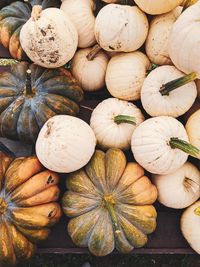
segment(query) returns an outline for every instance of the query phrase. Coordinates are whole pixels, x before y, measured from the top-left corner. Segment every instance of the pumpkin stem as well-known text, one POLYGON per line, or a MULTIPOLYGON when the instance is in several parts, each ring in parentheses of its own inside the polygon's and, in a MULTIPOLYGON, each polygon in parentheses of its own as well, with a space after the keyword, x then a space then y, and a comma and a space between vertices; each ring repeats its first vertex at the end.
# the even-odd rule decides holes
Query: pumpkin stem
POLYGON ((0 61, 0 66, 7 66, 14 65, 20 62, 16 61, 18 60, 12 59, 7 59, 1 58, 0 61))
POLYGON ((150 67, 147 71, 147 75, 152 71, 158 67, 158 65, 153 63, 152 63, 150 67))
POLYGON ((104 200, 106 207, 107 208, 111 218, 115 233, 116 234, 120 234, 121 232, 117 216, 116 215, 114 207, 115 201, 114 201, 112 196, 104 196, 104 200))
POLYGON ((87 59, 90 61, 92 61, 102 48, 97 44, 91 49, 91 50, 89 54, 87 55, 87 59))
POLYGON ((136 125, 136 121, 135 117, 123 115, 119 115, 114 117, 114 122, 119 125, 119 124, 124 123, 128 123, 134 125, 136 125))
POLYGON ((42 10, 42 6, 40 5, 34 5, 32 9, 31 18, 35 21, 36 21, 40 18, 42 10))
POLYGON ((169 143, 172 149, 179 149, 193 157, 198 158, 199 158, 200 154, 200 150, 198 148, 187 142, 178 138, 171 138, 169 143))
POLYGON ((183 6, 183 11, 192 5, 193 5, 199 0, 183 0, 182 4, 180 5, 183 6))
POLYGON ((197 207, 194 211, 195 215, 200 216, 200 207, 197 207))
POLYGON ((191 73, 186 75, 182 77, 169 82, 161 86, 163 87, 160 88, 160 92, 162 96, 169 95, 170 92, 176 89, 189 83, 193 81, 197 78, 197 76, 195 72, 193 72, 191 73))
POLYGON ((29 68, 26 72, 26 95, 30 95, 34 92, 32 92, 31 77, 31 71, 29 68))
POLYGON ((4 199, 2 198, 0 198, 0 215, 4 214, 6 211, 7 210, 8 206, 4 199))
POLYGON ((200 186, 198 183, 187 177, 185 177, 184 182, 183 182, 185 187, 187 191, 191 191, 190 190, 195 194, 198 190, 199 192, 200 186))

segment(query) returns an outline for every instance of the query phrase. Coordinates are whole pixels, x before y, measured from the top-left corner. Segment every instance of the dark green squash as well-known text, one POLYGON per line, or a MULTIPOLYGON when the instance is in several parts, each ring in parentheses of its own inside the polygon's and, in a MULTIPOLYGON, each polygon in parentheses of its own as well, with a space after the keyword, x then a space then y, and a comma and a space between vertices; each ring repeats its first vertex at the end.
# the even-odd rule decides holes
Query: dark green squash
POLYGON ((0 136, 16 140, 20 140, 28 143, 35 142, 40 129, 47 120, 51 117, 58 114, 65 114, 75 116, 79 110, 78 102, 82 101, 83 97, 83 92, 76 80, 72 77, 71 73, 63 68, 57 69, 46 69, 33 64, 29 65, 29 63, 23 62, 11 66, 11 72, 5 72, 0 75, 0 136))
POLYGON ((59 7, 60 5, 60 0, 30 0, 25 2, 17 1, 15 2, 7 0, 3 0, 3 2, 2 6, 6 3, 14 2, 9 5, 4 7, 0 10, 0 42, 4 47, 8 48, 13 58, 20 60, 25 56, 20 44, 19 35, 20 35, 20 31, 22 27, 28 20, 31 16, 32 7, 35 5, 42 5, 43 9, 45 9, 51 7, 59 7))

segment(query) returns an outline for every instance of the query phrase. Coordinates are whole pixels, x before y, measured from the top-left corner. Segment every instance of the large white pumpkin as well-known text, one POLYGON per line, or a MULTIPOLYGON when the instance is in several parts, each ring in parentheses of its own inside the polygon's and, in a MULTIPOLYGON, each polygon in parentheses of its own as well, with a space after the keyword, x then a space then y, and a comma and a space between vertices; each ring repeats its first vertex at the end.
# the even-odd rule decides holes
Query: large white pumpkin
POLYGON ((61 173, 67 173, 75 171, 81 168, 87 164, 92 156, 95 150, 96 143, 96 139, 94 134, 92 130, 88 124, 82 120, 78 118, 66 115, 58 115, 51 118, 45 123, 40 132, 36 144, 36 154, 40 161, 44 166, 50 170, 55 171, 61 173))
POLYGON ((131 139, 133 132, 138 125, 144 121, 144 117, 142 113, 139 108, 138 108, 133 104, 129 102, 117 99, 118 98, 110 98, 103 101, 99 104, 97 106, 92 113, 91 119, 90 121, 90 125, 94 132, 98 143, 102 148, 106 149, 110 148, 129 149, 131 145, 131 139))
POLYGON ((78 47, 82 48, 86 48, 92 45, 96 42, 94 32, 95 17, 93 13, 94 9, 95 9, 95 5, 93 0, 64 0, 62 3, 61 8, 69 17, 75 25, 78 32, 78 47))
POLYGON ((96 18, 95 27, 95 35, 96 39, 99 44, 104 50, 109 51, 129 52, 134 51, 141 47, 145 41, 148 33, 148 21, 146 16, 138 7, 134 6, 123 5, 113 4, 108 4, 100 10, 96 18))
POLYGON ((33 6, 32 16, 24 25, 21 30, 20 35, 20 41, 23 49, 31 60, 35 63, 41 66, 49 68, 54 68, 62 66, 68 62, 73 56, 77 48, 78 40, 78 34, 76 29, 74 25, 71 21, 63 11, 57 8, 49 8, 42 11, 42 6, 33 6))
POLYGON ((200 0, 197 3, 190 7, 182 13, 174 24, 172 31, 170 35, 169 47, 169 51, 170 57, 176 67, 185 73, 196 72, 199 79, 200 77, 200 37, 200 29, 199 25, 200 11, 200 0))
POLYGON ((166 13, 172 10, 176 7, 180 5, 183 1, 184 0, 134 0, 135 2, 145 13, 153 15, 161 14, 166 13))
POLYGON ((167 116, 178 117, 186 113, 191 107, 195 101, 197 94, 197 88, 195 82, 193 81, 196 77, 196 75, 186 75, 180 71, 173 66, 165 65, 155 69, 148 75, 143 84, 141 92, 141 98, 142 104, 146 112, 153 117, 158 116, 167 116), (176 80, 180 78, 182 80, 176 80))
POLYGON ((172 64, 172 62, 169 55, 169 39, 172 28, 174 23, 177 19, 181 13, 182 9, 182 7, 178 7, 168 13, 156 16, 151 20, 148 36, 145 45, 147 55, 152 63, 159 65, 163 65, 172 64))
POLYGON ((115 97, 120 99, 129 101, 130 100, 136 100, 140 99, 140 94, 143 83, 147 73, 147 71, 150 67, 150 62, 146 55, 141 52, 137 51, 136 52, 126 53, 119 53, 119 55, 113 56, 109 62, 106 73, 106 84, 107 88, 111 95, 115 97))
MULTIPOLYGON (((174 172, 184 164, 189 155, 179 149, 175 148, 174 143, 177 139, 182 140, 188 142, 189 140, 185 129, 183 125, 177 120, 171 117, 165 116, 161 116, 159 117, 151 118, 145 121, 138 126, 133 133, 132 138, 131 145, 132 151, 136 161, 144 168, 148 171, 154 174, 168 174, 174 172)), ((185 146, 183 143, 181 146, 185 146)))
POLYGON ((170 174, 164 175, 154 175, 153 179, 153 183, 155 184, 158 191, 158 200, 164 205, 171 208, 180 209, 185 208, 189 206, 199 199, 200 195, 200 173, 197 167, 190 163, 191 162, 186 162, 183 166, 174 172, 170 174))

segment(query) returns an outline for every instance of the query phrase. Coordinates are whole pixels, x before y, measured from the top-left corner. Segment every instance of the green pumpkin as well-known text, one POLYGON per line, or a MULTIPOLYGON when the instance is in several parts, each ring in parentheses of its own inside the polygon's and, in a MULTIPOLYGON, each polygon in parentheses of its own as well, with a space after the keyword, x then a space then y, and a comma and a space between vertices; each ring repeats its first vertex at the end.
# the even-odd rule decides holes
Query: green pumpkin
POLYGON ((0 75, 0 135, 14 140, 20 140, 24 142, 31 143, 36 141, 39 132, 44 123, 51 117, 60 114, 65 114, 75 116, 79 111, 79 107, 77 103, 83 100, 83 92, 77 82, 72 76, 70 72, 62 68, 58 69, 46 69, 33 64, 30 65, 26 62, 22 62, 11 67, 11 72, 5 72, 0 75))
POLYGON ((60 0, 31 0, 24 2, 17 1, 15 2, 7 0, 8 1, 4 0, 3 5, 7 3, 14 2, 7 6, 6 6, 0 10, 0 42, 4 47, 8 48, 10 53, 13 58, 20 60, 25 56, 21 46, 20 43, 19 37, 22 26, 29 20, 31 16, 32 8, 35 5, 42 5, 43 9, 45 9, 51 7, 55 7, 59 8, 60 4, 60 0))

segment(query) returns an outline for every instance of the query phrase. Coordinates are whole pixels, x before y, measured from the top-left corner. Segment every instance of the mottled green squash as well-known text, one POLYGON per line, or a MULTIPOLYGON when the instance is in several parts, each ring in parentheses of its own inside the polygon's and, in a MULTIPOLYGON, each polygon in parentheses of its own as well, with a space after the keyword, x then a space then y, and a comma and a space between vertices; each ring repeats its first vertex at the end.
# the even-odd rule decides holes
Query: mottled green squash
POLYGON ((144 174, 144 170, 136 163, 131 162, 127 163, 124 153, 118 149, 110 149, 105 153, 99 150, 96 151, 91 160, 86 167, 69 175, 66 182, 68 191, 64 195, 62 201, 62 205, 64 213, 71 218, 68 225, 68 232, 73 242, 80 247, 88 247, 91 253, 97 256, 104 256, 112 252, 115 248, 123 253, 128 253, 135 248, 143 247, 148 242, 147 235, 155 231, 157 214, 155 209, 152 205, 157 197, 157 192, 156 188, 144 174))
POLYGON ((6 267, 15 266, 23 261, 32 257, 36 250, 36 244, 41 241, 47 239, 50 233, 50 227, 59 221, 61 214, 61 209, 58 203, 56 202, 59 196, 59 190, 58 185, 59 178, 57 174, 47 170, 41 165, 36 156, 32 156, 25 158, 20 158, 14 159, 0 152, 0 267, 6 267))
POLYGON ((22 26, 30 19, 31 15, 32 7, 35 5, 42 5, 43 9, 51 7, 60 7, 60 0, 37 0, 21 1, 3 0, 3 1, 0 7, 5 6, 0 11, 0 43, 7 48, 8 48, 13 58, 20 60, 24 57, 24 53, 20 44, 19 37, 22 26), (7 6, 4 5, 7 4, 7 6))
POLYGON ((16 140, 20 140, 28 143, 35 142, 40 129, 47 120, 54 115, 63 114, 75 116, 79 112, 79 107, 77 103, 83 99, 83 92, 78 84, 69 71, 61 68, 59 69, 45 69, 34 64, 30 65, 26 62, 22 62, 12 66, 11 72, 5 72, 0 75, 0 136, 16 140))

